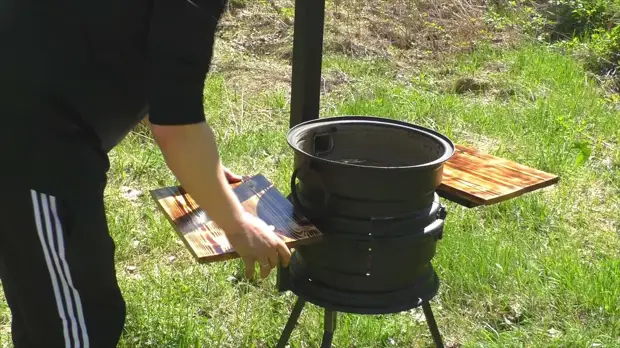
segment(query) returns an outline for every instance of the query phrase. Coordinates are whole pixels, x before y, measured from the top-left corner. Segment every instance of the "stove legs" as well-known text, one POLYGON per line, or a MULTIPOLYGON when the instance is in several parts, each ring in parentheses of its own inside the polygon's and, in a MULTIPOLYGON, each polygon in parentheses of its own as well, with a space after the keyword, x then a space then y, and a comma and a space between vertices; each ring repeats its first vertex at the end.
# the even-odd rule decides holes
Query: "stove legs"
POLYGON ((286 345, 301 313, 306 302, 304 299, 298 298, 295 304, 291 314, 288 320, 284 330, 276 347, 277 348, 285 348, 286 345))
MULTIPOLYGON (((298 298, 296 302, 289 318, 276 347, 277 348, 285 348, 285 347, 289 340, 292 332, 296 324, 305 305, 306 301, 300 298, 298 298)), ((336 326, 336 312, 331 310, 326 309, 324 317, 324 332, 322 340, 321 348, 330 348, 332 343, 334 331, 336 326)))
MULTIPOLYGON (((306 303, 307 302, 299 297, 296 302, 276 347, 277 348, 285 348, 290 338, 292 332, 297 322, 306 303)), ((336 326, 336 320, 337 312, 331 310, 325 309, 324 320, 324 332, 321 345, 321 348, 330 348, 331 346, 336 326)), ((422 308, 436 348, 445 348, 429 302, 422 302, 422 308)))
POLYGON ((324 332, 322 341, 321 348, 330 348, 332 343, 334 332, 336 325, 336 312, 331 310, 326 309, 324 317, 324 332))
POLYGON ((442 339, 431 309, 430 302, 423 302, 422 307, 424 314, 436 347, 438 348, 442 348, 444 347, 442 339))

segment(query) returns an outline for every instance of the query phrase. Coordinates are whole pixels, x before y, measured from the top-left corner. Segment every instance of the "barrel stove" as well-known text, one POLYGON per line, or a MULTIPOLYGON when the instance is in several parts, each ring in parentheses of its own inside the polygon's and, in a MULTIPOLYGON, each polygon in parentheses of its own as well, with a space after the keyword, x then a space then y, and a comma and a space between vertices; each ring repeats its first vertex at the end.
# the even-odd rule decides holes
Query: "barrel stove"
POLYGON ((435 191, 442 181, 443 165, 454 153, 454 144, 446 137, 432 130, 405 122, 370 116, 345 116, 312 120, 291 128, 286 139, 294 152, 294 170, 291 176, 291 191, 290 198, 297 209, 319 228, 324 236, 321 242, 296 248, 289 266, 278 270, 278 291, 292 291, 299 297, 277 347, 284 347, 306 302, 325 308, 325 326, 322 347, 331 346, 337 312, 364 314, 385 314, 399 312, 422 306, 436 346, 443 346, 429 303, 439 289, 439 280, 431 262, 435 254, 437 241, 442 238, 446 210, 435 191))

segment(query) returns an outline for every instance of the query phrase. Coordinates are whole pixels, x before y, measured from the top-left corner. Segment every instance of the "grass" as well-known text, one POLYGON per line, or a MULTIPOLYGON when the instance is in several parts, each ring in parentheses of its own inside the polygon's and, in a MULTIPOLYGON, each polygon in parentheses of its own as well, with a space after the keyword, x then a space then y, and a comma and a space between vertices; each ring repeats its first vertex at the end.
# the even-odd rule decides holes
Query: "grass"
MULTIPOLYGON (((493 206, 469 209, 448 202, 448 222, 434 262, 442 284, 433 306, 441 332, 449 347, 620 347, 620 144, 620 120, 616 107, 577 62, 541 45, 525 44, 513 50, 483 47, 440 63, 402 68, 386 57, 353 58, 331 51, 324 60, 325 85, 321 117, 341 115, 373 115, 407 121, 436 129, 458 143, 469 144, 500 156, 562 176, 559 185, 493 206), (484 88, 456 89, 472 79, 484 88)), ((139 127, 111 153, 110 183, 106 191, 109 225, 117 247, 117 272, 128 307, 127 325, 119 347, 274 347, 296 298, 289 293, 275 294, 275 274, 257 287, 229 280, 242 269, 238 260, 201 266, 195 263, 147 193, 134 202, 122 197, 123 185, 145 191, 176 183, 148 132, 139 127)), ((288 89, 276 85, 248 93, 227 83, 225 72, 216 71, 208 78, 204 101, 210 124, 214 127, 225 164, 239 174, 265 173, 286 195, 293 154, 284 140, 288 127, 288 89)), ((432 343, 420 309, 386 316, 340 315, 333 347, 427 347, 432 343)), ((321 340, 322 311, 307 305, 290 341, 291 347, 316 347, 321 340)), ((4 301, 0 300, 0 346, 8 346, 10 315, 4 301)))

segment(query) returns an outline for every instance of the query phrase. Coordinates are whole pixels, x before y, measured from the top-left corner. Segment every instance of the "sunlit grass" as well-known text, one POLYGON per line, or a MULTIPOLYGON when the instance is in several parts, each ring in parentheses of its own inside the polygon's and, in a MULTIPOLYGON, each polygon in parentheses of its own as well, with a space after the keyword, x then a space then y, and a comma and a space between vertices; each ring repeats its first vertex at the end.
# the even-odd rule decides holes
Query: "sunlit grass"
MULTIPOLYGON (((611 347, 620 345, 620 248, 618 233, 620 169, 620 123, 617 112, 603 98, 597 86, 574 61, 544 48, 527 46, 515 51, 481 50, 459 58, 449 64, 401 74, 388 62, 354 60, 332 56, 325 57, 325 74, 344 74, 349 82, 338 84, 330 94, 323 97, 323 117, 342 115, 371 115, 408 121, 438 130, 458 143, 466 143, 499 155, 561 176, 561 183, 548 190, 535 192, 498 205, 469 209, 447 202, 449 212, 444 239, 440 241, 434 263, 441 279, 441 291, 432 304, 445 341, 465 347, 590 347, 596 342, 611 347), (484 92, 456 93, 452 87, 456 80, 475 77, 489 86, 484 92)), ((175 183, 149 133, 137 131, 128 137, 111 155, 110 183, 106 192, 110 229, 117 246, 118 275, 128 306, 128 318, 120 347, 273 347, 277 341, 296 298, 290 294, 276 294, 274 274, 258 288, 228 281, 241 268, 238 260, 199 266, 194 261, 147 193, 134 203, 122 198, 120 186, 128 186, 145 191, 175 183)), ((214 127, 225 164, 239 174, 265 173, 286 195, 293 155, 285 140, 288 123, 288 98, 286 91, 269 89, 248 96, 230 88, 218 74, 210 75, 205 92, 205 105, 210 124, 214 127)), ((333 347, 426 347, 432 342, 418 310, 386 316, 340 315, 333 347)), ((291 339, 291 347, 318 347, 322 332, 322 313, 317 307, 307 306, 291 339)), ((7 345, 9 313, 5 303, 0 301, 0 343, 7 345)))

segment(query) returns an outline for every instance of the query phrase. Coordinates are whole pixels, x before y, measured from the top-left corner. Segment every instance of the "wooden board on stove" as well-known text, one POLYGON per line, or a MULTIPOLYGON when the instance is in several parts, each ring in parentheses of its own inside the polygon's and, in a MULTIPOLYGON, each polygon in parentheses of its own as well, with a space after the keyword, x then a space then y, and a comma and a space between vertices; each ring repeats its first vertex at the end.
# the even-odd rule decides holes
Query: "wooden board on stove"
MULTIPOLYGON (((229 243, 222 229, 217 226, 185 191, 179 186, 151 190, 151 194, 159 207, 186 246, 197 261, 203 263, 226 260, 240 257, 229 243)), ((268 179, 262 175, 257 175, 249 178, 245 178, 243 182, 232 185, 234 192, 246 210, 265 221, 268 225, 274 225, 276 234, 291 248, 318 241, 322 236, 321 232, 293 207, 291 203, 282 195, 268 179)))
POLYGON ((445 163, 442 182, 437 190, 439 195, 468 207, 495 204, 559 182, 559 177, 554 175, 479 151, 475 149, 461 145, 456 145, 456 150, 452 158, 445 163))

